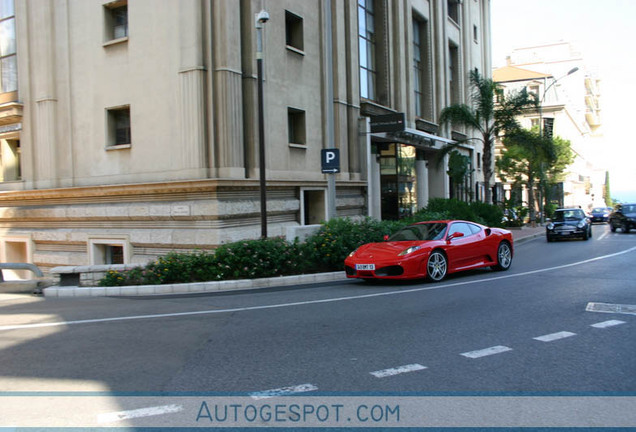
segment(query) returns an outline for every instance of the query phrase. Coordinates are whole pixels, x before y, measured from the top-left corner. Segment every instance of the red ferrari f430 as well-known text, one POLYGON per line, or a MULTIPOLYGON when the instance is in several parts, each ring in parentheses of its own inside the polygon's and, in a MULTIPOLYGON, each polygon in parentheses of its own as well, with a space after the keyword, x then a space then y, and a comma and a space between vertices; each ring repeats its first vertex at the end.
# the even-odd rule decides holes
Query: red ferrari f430
POLYGON ((350 278, 373 279, 408 279, 427 278, 435 282, 440 281, 448 274, 466 270, 488 267, 498 270, 506 270, 510 268, 513 256, 513 239, 510 231, 498 228, 490 228, 473 222, 458 220, 448 220, 417 223, 406 227, 395 233, 384 242, 364 244, 350 254, 345 260, 346 275, 350 278))

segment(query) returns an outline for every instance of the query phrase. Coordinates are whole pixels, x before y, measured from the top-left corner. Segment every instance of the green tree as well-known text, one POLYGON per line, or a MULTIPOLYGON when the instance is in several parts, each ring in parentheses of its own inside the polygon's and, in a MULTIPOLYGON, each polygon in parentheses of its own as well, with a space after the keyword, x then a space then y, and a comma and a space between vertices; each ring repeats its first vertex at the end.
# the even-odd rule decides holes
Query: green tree
POLYGON ((554 158, 552 162, 545 167, 544 174, 541 179, 542 191, 544 209, 547 209, 552 200, 550 193, 554 186, 564 181, 567 167, 573 164, 576 156, 571 147, 570 141, 557 137, 552 138, 554 149, 554 158))
POLYGON ((547 171, 554 166, 557 159, 557 149, 553 140, 539 134, 537 130, 520 129, 510 134, 503 140, 504 151, 501 157, 497 160, 496 167, 501 178, 507 181, 511 181, 516 185, 525 185, 527 189, 529 213, 531 223, 536 223, 535 187, 546 175, 547 171))
POLYGON ((494 171, 494 156, 495 138, 521 128, 516 118, 527 108, 536 107, 537 103, 536 97, 525 90, 506 94, 500 86, 492 80, 481 76, 477 69, 471 71, 469 77, 471 88, 471 105, 457 104, 446 107, 441 111, 439 121, 441 125, 449 124, 463 126, 478 132, 478 137, 456 142, 445 147, 440 154, 440 158, 462 143, 471 140, 480 141, 483 145, 482 164, 484 172, 485 200, 488 204, 492 202, 492 193, 490 187, 494 171))

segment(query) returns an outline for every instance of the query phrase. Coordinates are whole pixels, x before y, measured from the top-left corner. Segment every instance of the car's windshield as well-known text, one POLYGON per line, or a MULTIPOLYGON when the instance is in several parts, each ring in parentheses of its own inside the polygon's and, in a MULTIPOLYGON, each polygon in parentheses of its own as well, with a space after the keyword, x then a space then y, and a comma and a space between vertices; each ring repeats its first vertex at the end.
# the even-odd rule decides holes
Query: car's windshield
POLYGON ((584 214, 582 210, 578 209, 571 210, 562 210, 554 212, 553 221, 579 220, 584 218, 584 214))
POLYGON ((594 213, 601 213, 606 211, 606 209, 604 208, 595 208, 591 211, 594 213))
POLYGON ((447 225, 446 223, 428 223, 424 224, 418 224, 409 226, 404 228, 392 235, 389 239, 389 241, 410 241, 439 240, 443 238, 447 225))
POLYGON ((624 205, 623 208, 623 212, 626 213, 636 213, 636 205, 624 205))

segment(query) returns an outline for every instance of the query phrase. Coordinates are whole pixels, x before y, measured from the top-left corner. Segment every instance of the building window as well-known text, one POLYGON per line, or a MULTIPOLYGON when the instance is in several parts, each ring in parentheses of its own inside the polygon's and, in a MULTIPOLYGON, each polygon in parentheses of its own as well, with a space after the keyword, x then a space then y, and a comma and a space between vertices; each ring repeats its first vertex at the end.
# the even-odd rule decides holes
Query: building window
POLYGON ((88 242, 89 248, 89 259, 90 265, 107 265, 126 264, 130 262, 129 257, 131 248, 128 239, 123 238, 119 239, 93 238, 89 238, 88 242))
POLYGON ((17 69, 16 46, 16 36, 15 19, 14 4, 13 0, 0 0, 0 63, 1 93, 13 92, 17 91, 17 69))
POLYGON ((447 0, 448 13, 448 17, 458 24, 460 23, 459 16, 459 0, 447 0))
POLYGON ((286 24, 286 45, 297 50, 302 51, 304 50, 303 21, 302 18, 288 11, 285 12, 286 24))
POLYGON ((460 103, 460 80, 459 49, 456 45, 450 44, 449 47, 449 81, 450 99, 451 105, 460 103))
POLYGON ((358 30, 360 77, 360 97, 372 100, 377 100, 376 89, 377 70, 376 65, 376 35, 374 22, 375 18, 374 0, 358 0, 358 30))
MULTIPOLYGON (((27 236, 18 236, 14 237, 4 237, 0 238, 0 262, 11 263, 32 263, 32 247, 33 247, 31 238, 27 236)), ((4 280, 15 280, 32 279, 35 275, 28 270, 14 270, 4 269, 3 274, 4 280)))
POLYGON ((108 122, 108 129, 107 146, 131 145, 131 135, 130 106, 124 106, 122 107, 111 108, 107 110, 108 122))
POLYGON ((288 136, 289 144, 295 144, 306 145, 306 136, 305 115, 304 111, 292 108, 288 108, 288 136))
POLYGON ((119 0, 108 3, 104 5, 105 19, 105 31, 106 33, 105 37, 106 41, 110 41, 114 40, 123 39, 128 37, 128 0, 119 0))
POLYGON ((475 42, 478 43, 479 41, 479 37, 478 29, 477 25, 473 25, 473 37, 475 42))
POLYGON ((429 49, 428 24, 426 21, 413 17, 413 55, 414 79, 413 83, 415 103, 415 116, 423 118, 432 119, 432 98, 430 64, 429 49))

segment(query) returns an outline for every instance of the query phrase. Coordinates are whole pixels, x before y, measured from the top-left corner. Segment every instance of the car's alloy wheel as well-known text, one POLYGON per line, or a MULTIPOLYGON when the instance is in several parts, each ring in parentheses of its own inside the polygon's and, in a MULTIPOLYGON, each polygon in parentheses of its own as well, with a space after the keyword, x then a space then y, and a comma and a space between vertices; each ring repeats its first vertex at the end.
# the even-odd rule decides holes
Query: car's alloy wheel
POLYGON ((427 273, 429 278, 435 282, 440 281, 446 276, 447 270, 447 260, 444 254, 439 251, 433 251, 429 257, 427 264, 427 273))
POLYGON ((498 248, 497 257, 497 265, 494 267, 498 270, 504 271, 509 269, 511 265, 512 261, 512 251, 509 244, 506 242, 501 242, 498 248))

